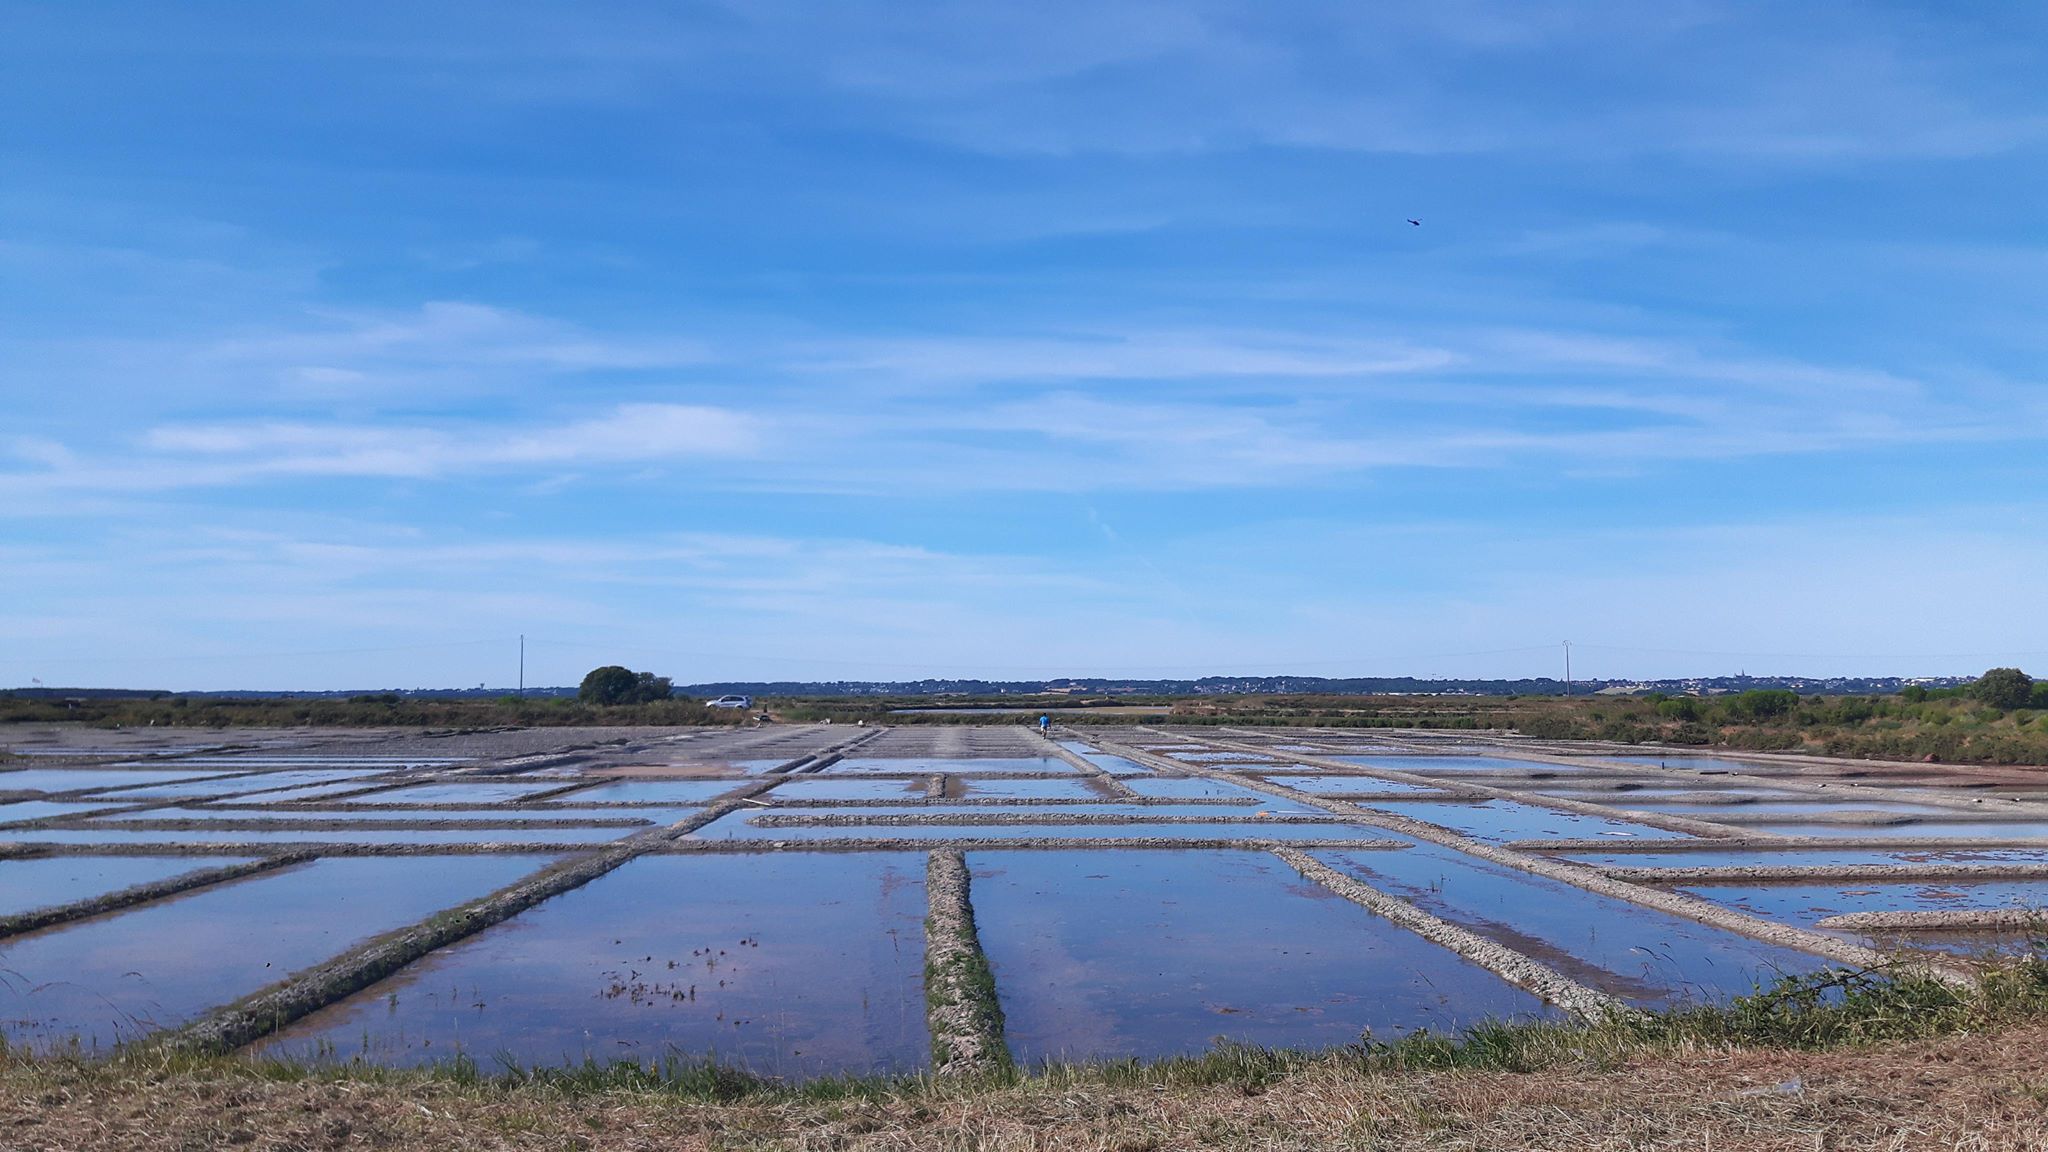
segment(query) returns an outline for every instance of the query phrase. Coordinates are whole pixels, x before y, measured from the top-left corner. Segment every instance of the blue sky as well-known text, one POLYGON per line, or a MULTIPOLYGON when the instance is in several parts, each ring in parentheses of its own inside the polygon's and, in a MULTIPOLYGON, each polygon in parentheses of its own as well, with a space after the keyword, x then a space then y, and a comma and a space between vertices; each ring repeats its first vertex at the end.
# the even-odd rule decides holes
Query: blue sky
POLYGON ((1567 638, 1580 675, 1951 673, 2014 661, 2048 673, 2048 438, 2047 11, 2035 5, 1631 3, 624 3, 0 4, 0 683, 297 688, 510 684, 524 632, 530 683, 566 683, 611 660, 685 679, 1269 673, 1484 676, 1556 673, 1567 638))

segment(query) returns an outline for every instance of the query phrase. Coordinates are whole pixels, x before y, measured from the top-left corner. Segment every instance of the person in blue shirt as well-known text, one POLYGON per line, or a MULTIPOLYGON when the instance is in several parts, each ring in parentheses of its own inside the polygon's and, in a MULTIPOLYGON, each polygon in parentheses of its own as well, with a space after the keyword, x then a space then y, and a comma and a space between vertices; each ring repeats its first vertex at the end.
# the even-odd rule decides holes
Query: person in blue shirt
POLYGON ((1042 714, 1038 720, 1038 725, 1042 734, 1049 733, 1049 728, 1050 722, 1049 715, 1042 714))

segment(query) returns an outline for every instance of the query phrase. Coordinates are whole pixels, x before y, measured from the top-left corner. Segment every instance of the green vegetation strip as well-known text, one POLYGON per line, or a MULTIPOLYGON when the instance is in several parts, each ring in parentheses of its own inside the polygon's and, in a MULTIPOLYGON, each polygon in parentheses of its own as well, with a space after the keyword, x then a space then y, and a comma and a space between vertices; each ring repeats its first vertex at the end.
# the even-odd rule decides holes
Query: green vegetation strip
POLYGON ((1011 1070, 1011 1059, 1004 1038, 1004 1022, 992 971, 979 941, 971 903, 971 880, 962 851, 942 848, 928 855, 925 986, 934 1070, 943 1077, 977 1077, 1005 1074, 1011 1070))
POLYGON ((1597 1021, 1633 1011, 1616 998, 1586 986, 1529 957, 1444 920, 1333 869, 1298 850, 1281 847, 1273 853, 1308 878, 1340 896, 1463 957, 1581 1019, 1597 1021))
POLYGON ((0 918, 0 939, 149 902, 165 897, 306 861, 313 857, 306 854, 289 854, 239 864, 190 872, 160 880, 139 884, 113 892, 64 904, 37 909, 0 918))

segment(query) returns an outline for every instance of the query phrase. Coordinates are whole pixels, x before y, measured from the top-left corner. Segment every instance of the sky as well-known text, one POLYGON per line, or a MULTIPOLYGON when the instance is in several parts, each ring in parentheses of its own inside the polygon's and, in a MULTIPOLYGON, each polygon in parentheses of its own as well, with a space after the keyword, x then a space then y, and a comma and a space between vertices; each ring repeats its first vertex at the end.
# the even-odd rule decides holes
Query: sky
POLYGON ((1961 674, 2010 663, 2048 675, 2048 8, 2032 4, 1505 2, 593 2, 0 4, 0 684, 301 689, 502 686, 553 684, 608 662, 701 680, 1248 675, 1560 676, 1565 640, 1578 677, 1961 674))

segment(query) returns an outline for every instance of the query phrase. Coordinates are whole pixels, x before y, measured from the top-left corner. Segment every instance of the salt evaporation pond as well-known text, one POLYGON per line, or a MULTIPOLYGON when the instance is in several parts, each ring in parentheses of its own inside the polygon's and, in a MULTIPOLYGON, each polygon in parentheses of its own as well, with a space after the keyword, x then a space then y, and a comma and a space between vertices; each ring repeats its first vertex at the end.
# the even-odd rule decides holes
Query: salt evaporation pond
POLYGON ((1096 750, 1091 746, 1077 742, 1062 741, 1061 746, 1087 760, 1107 773, 1122 775, 1126 774, 1141 775, 1151 772, 1150 768, 1128 758, 1096 750))
POLYGON ((56 817, 66 817, 113 810, 121 806, 119 801, 82 801, 74 802, 52 801, 22 801, 0 805, 0 824, 16 824, 56 817))
POLYGON ((2048 848, 2048 822, 1915 822, 1893 824, 1817 823, 1779 823, 1748 825, 1755 830, 1793 837, 1822 837, 1852 839, 1893 838, 1930 838, 1976 840, 2040 840, 2048 848))
MULTIPOLYGON (((751 782, 731 779, 625 779, 581 789, 552 798, 559 803, 635 803, 700 804, 705 803, 751 782)), ((560 781, 550 786, 560 787, 560 781)))
MULTIPOLYGON (((1870 912, 1917 911, 2011 910, 2034 915, 2048 908, 2048 880, 1978 880, 1962 879, 1901 882, 1836 881, 1823 884, 1783 883, 1736 885, 1691 885, 1679 890, 1709 901, 1772 920, 1817 928, 1821 920, 1834 915, 1870 912)), ((2048 936, 2048 915, 2034 934, 2048 936)), ((1862 934, 1847 930, 1834 930, 1836 935, 1857 936, 1862 934)))
POLYGON ((780 800, 867 800, 923 797, 926 783, 922 779, 900 780, 882 780, 851 778, 830 778, 805 776, 778 782, 768 798, 780 800))
POLYGON ((84 790, 102 790, 168 782, 205 779, 224 775, 219 772, 110 769, 50 769, 34 768, 0 772, 0 793, 19 791, 39 792, 51 794, 84 790))
POLYGON ((1683 851, 1607 852, 1571 852, 1561 858, 1602 868, 1678 868, 1900 866, 1919 864, 2048 864, 2048 848, 1979 848, 1853 849, 1754 846, 1738 848, 1705 848, 1683 851))
POLYGON ((426 784, 377 793, 376 802, 383 804, 416 805, 441 804, 487 804, 518 801, 535 794, 564 787, 561 781, 529 782, 494 782, 426 784))
POLYGON ((1366 767, 1418 774, 1433 775, 1443 773, 1492 773, 1509 774, 1582 772, 1587 770, 1586 766, 1566 765, 1483 756, 1360 756, 1344 755, 1330 758, 1366 767))
POLYGON ((1110 801, 1116 797, 1094 777, 1056 778, 1027 778, 1007 779, 991 778, 959 779, 955 783, 964 798, 1063 799, 1110 801))
POLYGON ((199 829, 156 830, 110 827, 0 831, 0 842, 88 845, 148 844, 162 845, 335 843, 353 845, 443 845, 477 843, 562 845, 606 842, 645 831, 643 827, 563 828, 454 828, 393 829, 325 829, 283 830, 199 829))
POLYGON ((1529 1018, 1551 1014, 1541 1002, 1494 975, 1300 878, 1279 858, 1259 852, 1118 851, 970 852, 977 925, 996 977, 1011 1050, 1020 1061, 1164 1056, 1204 1051, 1220 1039, 1283 1047, 1323 1047, 1356 1042, 1368 1031, 1383 1038, 1421 1029, 1452 1031, 1493 1018, 1529 1018))
MULTIPOLYGON (((1238 815, 1232 808, 1189 806, 1193 811, 1137 807, 1138 813, 1182 816, 1185 822, 1060 823, 1060 818, 1075 811, 1069 808, 1037 811, 1014 808, 953 809, 951 823, 931 809, 916 810, 938 816, 939 822, 911 823, 887 822, 811 825, 760 822, 759 817, 806 814, 859 819, 860 810, 822 809, 807 814, 797 809, 749 810, 728 814, 689 835, 686 839, 717 840, 810 841, 861 839, 941 840, 956 839, 1090 839, 1311 840, 1343 841, 1380 839, 1378 829, 1332 819, 1298 824, 1253 818, 1220 823, 1218 817, 1238 815), (1000 819, 1001 823, 974 822, 984 817, 1000 819)), ((890 820, 901 810, 876 810, 864 815, 890 820)))
POLYGON ((11 915, 97 897, 140 884, 150 883, 193 872, 248 862, 233 857, 114 857, 56 856, 18 860, 0 861, 0 915, 11 915))
MULTIPOLYGON (((1336 795, 1372 793, 1432 795, 1440 792, 1440 787, 1383 780, 1374 777, 1325 774, 1310 775, 1269 775, 1265 777, 1270 783, 1320 795, 1336 795)), ((1453 783, 1442 787, 1456 787, 1453 783)))
POLYGON ((543 865, 546 860, 512 855, 416 859, 326 859, 205 888, 140 908, 50 928, 1 942, 0 1033, 9 1045, 40 1051, 106 1052, 117 1043, 184 1022, 213 1006, 225 1004, 312 965, 368 937, 409 924, 453 905, 496 889, 543 865))
POLYGON ((1811 971, 1825 963, 1815 957, 1542 877, 1506 868, 1434 845, 1420 844, 1405 850, 1362 853, 1320 850, 1310 853, 1336 869, 1541 962, 1585 984, 1642 1007, 1667 1007, 1749 993, 1783 974, 1811 971))
POLYGON ((1058 757, 942 759, 908 757, 902 758, 847 758, 834 762, 823 771, 827 775, 855 775, 879 773, 915 773, 924 774, 1033 772, 1073 775, 1077 772, 1074 766, 1058 757))
POLYGON ((111 795, 125 800, 197 798, 255 793, 265 794, 308 786, 346 784, 356 788, 370 787, 383 773, 379 770, 320 770, 265 773, 254 775, 223 777, 126 790, 111 795))
POLYGON ((1401 802, 1397 807, 1373 808, 1387 815, 1405 816, 1440 826, 1480 840, 1502 843, 1525 839, 1590 837, 1600 835, 1645 839, 1684 839, 1686 834, 1621 820, 1557 811, 1513 801, 1493 800, 1478 802, 1401 802))
POLYGON ((644 857, 451 948, 296 1024, 262 1050, 308 1060, 364 1059, 381 1064, 419 1064, 466 1054, 488 1067, 501 1058, 521 1066, 711 1058, 764 1075, 798 1078, 831 1073, 912 1071, 930 1058, 923 987, 923 854, 788 855, 644 857))

